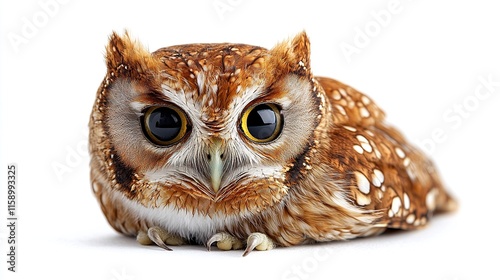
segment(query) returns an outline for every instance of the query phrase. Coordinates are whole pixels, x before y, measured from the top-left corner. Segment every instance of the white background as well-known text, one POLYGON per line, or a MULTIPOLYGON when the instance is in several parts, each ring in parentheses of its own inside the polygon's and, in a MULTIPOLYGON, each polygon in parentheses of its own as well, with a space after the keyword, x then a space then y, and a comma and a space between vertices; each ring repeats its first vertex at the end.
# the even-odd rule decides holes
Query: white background
POLYGON ((0 279, 177 279, 181 277, 219 279, 432 279, 451 280, 474 279, 499 279, 500 242, 497 233, 499 218, 497 205, 500 197, 499 171, 500 67, 500 10, 494 1, 396 1, 389 17, 377 24, 377 15, 387 14, 391 0, 363 1, 302 1, 228 0, 182 1, 108 1, 104 2, 39 0, 35 1, 1 1, 0 8, 1 176, 0 279), (312 66, 315 74, 333 77, 367 93, 386 111, 389 121, 401 129, 407 137, 424 148, 434 158, 448 187, 460 202, 459 212, 435 218, 426 229, 412 232, 396 232, 372 238, 255 252, 243 259, 240 252, 206 252, 202 246, 175 247, 172 253, 153 247, 143 247, 113 231, 104 218, 90 190, 87 148, 87 123, 96 91, 106 71, 103 59, 104 47, 112 30, 122 31, 126 28, 152 51, 168 45, 199 42, 239 42, 268 47, 302 30, 308 31, 312 45, 312 66), (16 273, 7 272, 7 209, 6 204, 7 166, 10 162, 18 165, 18 244, 16 273), (499 81, 487 92, 480 79, 499 81), (354 54, 346 56, 341 47, 348 45, 357 48, 354 54), (57 3, 44 10, 43 3, 57 3))

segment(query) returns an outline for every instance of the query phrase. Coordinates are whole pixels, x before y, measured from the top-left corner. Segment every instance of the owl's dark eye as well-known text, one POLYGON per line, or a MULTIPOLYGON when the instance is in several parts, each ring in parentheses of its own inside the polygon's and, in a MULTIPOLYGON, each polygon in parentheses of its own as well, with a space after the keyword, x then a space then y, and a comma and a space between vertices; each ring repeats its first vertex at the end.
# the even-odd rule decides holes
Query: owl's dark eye
POLYGON ((173 106, 169 106, 167 107, 151 107, 146 110, 142 119, 143 130, 146 137, 155 144, 162 146, 172 145, 182 139, 188 130, 188 122, 185 114, 180 108, 173 106))
POLYGON ((266 143, 276 139, 280 135, 283 124, 283 119, 278 106, 270 103, 258 104, 247 109, 242 116, 241 121, 241 128, 245 136, 252 141, 259 143, 266 143))

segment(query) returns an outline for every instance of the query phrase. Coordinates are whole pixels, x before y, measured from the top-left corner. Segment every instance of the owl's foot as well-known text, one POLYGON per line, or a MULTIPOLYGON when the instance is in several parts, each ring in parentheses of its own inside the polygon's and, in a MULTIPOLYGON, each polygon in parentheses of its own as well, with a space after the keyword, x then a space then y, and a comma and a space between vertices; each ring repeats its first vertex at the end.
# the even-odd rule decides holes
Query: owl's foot
POLYGON ((261 251, 270 250, 274 248, 275 247, 273 241, 266 235, 262 233, 256 232, 251 234, 250 234, 248 238, 247 239, 247 246, 243 254, 243 256, 244 256, 248 255, 251 251, 255 249, 261 251))
POLYGON ((207 245, 207 249, 209 252, 213 243, 217 242, 217 247, 221 250, 227 251, 232 249, 235 250, 243 248, 243 244, 242 241, 233 236, 229 234, 224 232, 221 232, 214 235, 208 240, 207 245))
POLYGON ((171 234, 159 227, 150 227, 147 232, 140 231, 137 236, 137 240, 140 244, 145 245, 155 244, 160 247, 166 250, 170 251, 173 250, 166 245, 181 245, 185 243, 183 239, 178 236, 171 234))
MULTIPOLYGON (((234 250, 243 248, 243 242, 237 238, 225 232, 221 232, 216 234, 209 239, 207 243, 207 248, 210 252, 211 245, 217 241, 217 247, 221 250, 234 250)), ((242 256, 246 256, 255 249, 260 251, 267 250, 274 248, 274 244, 272 240, 266 235, 261 233, 256 232, 249 235, 247 239, 247 245, 245 250, 242 256)))

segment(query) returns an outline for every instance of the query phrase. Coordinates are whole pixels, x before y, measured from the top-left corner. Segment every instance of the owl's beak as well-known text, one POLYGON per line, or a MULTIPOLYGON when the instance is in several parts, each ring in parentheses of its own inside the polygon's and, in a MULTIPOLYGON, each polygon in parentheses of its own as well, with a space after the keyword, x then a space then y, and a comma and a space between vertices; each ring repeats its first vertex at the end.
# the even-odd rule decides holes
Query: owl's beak
POLYGON ((210 172, 212 189, 216 192, 219 190, 220 184, 221 182, 224 164, 223 159, 223 151, 222 146, 220 141, 216 141, 210 148, 208 157, 210 172))

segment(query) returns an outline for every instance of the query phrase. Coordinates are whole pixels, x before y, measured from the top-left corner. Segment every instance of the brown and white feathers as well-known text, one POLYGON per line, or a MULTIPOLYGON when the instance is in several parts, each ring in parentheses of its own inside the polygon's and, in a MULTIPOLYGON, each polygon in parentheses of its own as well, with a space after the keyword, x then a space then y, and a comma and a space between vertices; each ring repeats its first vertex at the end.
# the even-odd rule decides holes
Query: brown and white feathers
POLYGON ((119 232, 137 237, 141 243, 171 244, 219 242, 219 248, 224 248, 223 241, 229 242, 229 249, 236 249, 248 243, 247 250, 286 246, 318 241, 340 240, 381 233, 387 228, 413 229, 425 225, 436 210, 452 210, 456 205, 446 192, 431 161, 407 141, 397 130, 385 123, 383 111, 367 96, 333 79, 313 76, 310 67, 309 40, 304 32, 269 49, 241 44, 195 44, 166 47, 150 53, 126 34, 122 37, 113 32, 106 50, 107 74, 98 91, 90 122, 91 177, 93 190, 109 223, 119 232))

